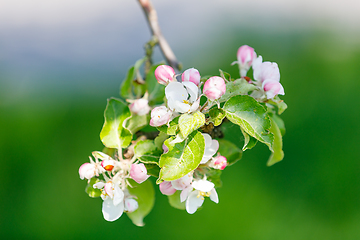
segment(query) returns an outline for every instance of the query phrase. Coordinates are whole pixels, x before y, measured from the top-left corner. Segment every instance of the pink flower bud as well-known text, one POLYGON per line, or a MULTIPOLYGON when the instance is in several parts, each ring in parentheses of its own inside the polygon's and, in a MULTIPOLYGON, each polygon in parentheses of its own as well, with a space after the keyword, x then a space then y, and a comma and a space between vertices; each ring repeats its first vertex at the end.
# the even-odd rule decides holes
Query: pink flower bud
POLYGON ((194 68, 190 68, 183 72, 182 77, 182 81, 185 82, 192 82, 196 85, 198 86, 200 82, 200 74, 198 70, 194 68))
POLYGON ((162 194, 167 195, 173 195, 176 191, 175 187, 174 189, 170 181, 165 181, 161 183, 160 182, 159 188, 162 194))
POLYGON ((244 45, 240 47, 237 52, 237 57, 240 70, 240 74, 242 78, 243 77, 246 76, 247 72, 250 68, 253 61, 257 56, 253 48, 246 45, 244 45))
POLYGON ((157 67, 155 71, 155 76, 159 84, 166 85, 173 80, 174 75, 175 77, 175 72, 173 68, 167 65, 161 65, 157 67))
POLYGON ((124 208, 125 208, 124 210, 129 213, 133 212, 138 209, 138 203, 135 199, 131 198, 126 198, 124 202, 124 208))
POLYGON ((89 180, 96 175, 96 168, 95 164, 87 163, 85 163, 80 166, 79 171, 80 179, 84 180, 83 179, 85 178, 89 180))
POLYGON ((162 146, 163 152, 164 154, 168 152, 169 151, 168 147, 164 144, 162 146))
POLYGON ((227 159, 223 156, 218 156, 214 158, 213 161, 213 167, 216 169, 224 170, 224 169, 227 165, 227 159))
POLYGON ((216 76, 209 78, 205 83, 204 85, 203 92, 206 96, 209 99, 213 101, 220 98, 226 91, 226 87, 224 79, 220 77, 216 76))
POLYGON ((165 124, 170 120, 172 113, 171 111, 164 106, 154 108, 151 112, 151 115, 150 126, 157 127, 165 124))
POLYGON ((109 171, 113 170, 113 169, 115 165, 115 161, 113 160, 104 160, 101 162, 101 166, 107 171, 109 171))
POLYGON ((142 163, 138 164, 133 164, 131 165, 130 174, 131 178, 135 181, 140 184, 141 183, 148 179, 150 176, 151 175, 147 175, 147 170, 144 164, 142 163))
POLYGON ((284 89, 280 82, 272 80, 267 80, 263 82, 262 87, 265 92, 266 95, 268 99, 272 99, 273 98, 277 95, 279 94, 281 95, 285 95, 284 89))
POLYGON ((150 111, 150 108, 148 104, 148 100, 141 98, 136 100, 132 103, 129 105, 130 111, 140 116, 145 115, 150 111))

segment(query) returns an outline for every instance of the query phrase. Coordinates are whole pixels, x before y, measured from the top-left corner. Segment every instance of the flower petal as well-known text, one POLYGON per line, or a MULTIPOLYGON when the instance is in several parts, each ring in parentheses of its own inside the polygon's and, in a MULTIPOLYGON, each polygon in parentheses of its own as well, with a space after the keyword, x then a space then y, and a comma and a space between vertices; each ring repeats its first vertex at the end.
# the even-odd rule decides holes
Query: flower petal
POLYGON ((193 187, 197 190, 204 192, 209 192, 214 188, 215 184, 209 181, 205 180, 201 179, 203 180, 195 180, 192 184, 193 187))
POLYGON ((204 202, 204 198, 202 197, 198 197, 198 195, 199 191, 194 190, 196 191, 191 192, 188 197, 186 201, 186 211, 190 214, 191 214, 195 213, 197 209, 201 206, 202 206, 203 202, 204 202))
POLYGON ((218 195, 214 187, 210 192, 211 192, 209 198, 210 196, 210 198, 213 202, 218 203, 219 201, 218 195))
POLYGON ((119 204, 116 207, 113 203, 113 201, 112 199, 108 197, 103 201, 102 210, 103 216, 105 220, 110 221, 114 221, 118 219, 122 214, 124 210, 124 205, 123 203, 119 204))
POLYGON ((183 190, 182 191, 180 195, 180 201, 183 202, 186 200, 189 194, 193 189, 194 188, 190 185, 183 190))
POLYGON ((122 201, 123 203, 124 197, 124 193, 117 184, 116 186, 115 184, 114 193, 113 204, 116 206, 120 204, 122 201))

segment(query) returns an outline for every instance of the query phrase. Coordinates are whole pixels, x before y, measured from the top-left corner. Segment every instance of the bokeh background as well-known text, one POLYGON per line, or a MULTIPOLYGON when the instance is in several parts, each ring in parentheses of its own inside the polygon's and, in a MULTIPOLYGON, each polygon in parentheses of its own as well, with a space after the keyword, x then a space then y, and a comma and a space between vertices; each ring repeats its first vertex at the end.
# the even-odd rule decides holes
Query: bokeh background
MULTIPOLYGON (((105 222, 101 212, 101 199, 91 199, 84 192, 86 182, 79 179, 78 168, 94 150, 101 150, 103 146, 99 138, 107 97, 118 96, 120 84, 128 68, 144 55, 143 46, 150 36, 142 11, 135 0, 109 0, 105 1, 85 0, 72 1, 68 0, 0 0, 0 170, 1 192, 0 203, 0 239, 206 239, 360 239, 360 183, 359 124, 360 116, 359 97, 360 55, 359 2, 351 0, 319 1, 302 0, 242 1, 224 0, 220 1, 190 0, 175 1, 152 0, 158 11, 160 26, 178 58, 186 68, 195 67, 204 75, 217 75, 220 68, 236 76, 239 70, 229 64, 236 59, 237 48, 245 43, 251 46, 266 60, 277 62, 280 68, 281 78, 286 94, 283 98, 290 108, 282 114, 287 130, 284 140, 285 160, 271 167, 265 167, 269 153, 266 147, 259 144, 252 150, 245 152, 241 161, 225 170, 223 177, 223 187, 218 190, 220 201, 217 205, 208 200, 202 209, 193 215, 170 207, 165 197, 157 190, 154 210, 145 219, 146 225, 141 228, 135 227, 125 215, 113 223, 105 222)), ((158 50, 154 59, 163 60, 158 50)))

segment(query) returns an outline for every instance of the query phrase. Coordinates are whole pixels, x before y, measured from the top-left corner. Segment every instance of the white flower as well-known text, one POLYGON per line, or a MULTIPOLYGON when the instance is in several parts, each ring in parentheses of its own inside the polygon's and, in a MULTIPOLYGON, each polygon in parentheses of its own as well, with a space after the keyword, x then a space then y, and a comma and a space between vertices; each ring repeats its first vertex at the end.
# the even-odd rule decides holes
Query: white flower
POLYGON ((171 181, 172 187, 177 190, 181 190, 182 191, 180 195, 180 201, 183 202, 185 201, 189 193, 189 192, 193 190, 193 188, 191 185, 193 178, 192 173, 190 173, 186 175, 179 179, 171 181))
POLYGON ((135 100, 129 105, 129 107, 130 111, 140 116, 148 114, 149 111, 151 110, 149 105, 148 104, 148 100, 143 98, 135 100))
POLYGON ((196 111, 199 107, 200 98, 198 98, 199 90, 197 86, 192 82, 170 82, 165 89, 165 93, 167 100, 168 107, 173 111, 181 113, 190 113, 196 111))
POLYGON ((264 81, 269 80, 271 80, 279 82, 280 80, 280 74, 279 69, 277 63, 273 62, 262 62, 262 56, 260 56, 254 60, 252 65, 254 78, 260 86, 264 81))
POLYGON ((203 157, 200 163, 200 164, 204 164, 209 160, 211 159, 213 155, 217 152, 219 147, 219 143, 217 140, 213 140, 210 135, 206 133, 202 133, 203 136, 205 140, 205 149, 203 157))
POLYGON ((196 212, 199 207, 201 207, 204 201, 204 197, 209 197, 213 202, 218 203, 219 201, 217 193, 214 187, 215 185, 209 181, 205 180, 196 180, 192 183, 192 187, 196 189, 190 193, 187 197, 186 202, 186 211, 190 214, 192 214, 196 212))
POLYGON ((95 158, 96 162, 93 161, 91 157, 89 157, 90 161, 90 163, 85 163, 80 166, 79 171, 79 175, 82 180, 85 178, 89 180, 93 177, 98 176, 102 173, 106 171, 105 170, 101 165, 101 163, 99 163, 97 158, 95 158))

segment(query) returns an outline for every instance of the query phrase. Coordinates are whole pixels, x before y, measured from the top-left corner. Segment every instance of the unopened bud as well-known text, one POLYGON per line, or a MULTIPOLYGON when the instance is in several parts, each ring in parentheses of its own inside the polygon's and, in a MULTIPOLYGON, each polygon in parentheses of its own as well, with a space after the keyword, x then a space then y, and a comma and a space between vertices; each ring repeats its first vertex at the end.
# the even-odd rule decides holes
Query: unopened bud
POLYGON ((150 111, 150 108, 148 104, 148 100, 146 99, 141 98, 134 101, 134 102, 129 105, 130 111, 140 116, 145 115, 150 111))
POLYGON ((200 82, 201 77, 199 72, 198 70, 194 68, 190 68, 183 72, 182 77, 182 81, 185 82, 192 82, 196 85, 198 86, 200 82))
POLYGON ((160 182, 159 188, 162 194, 167 195, 173 195, 176 191, 177 190, 173 187, 171 182, 169 181, 165 181, 161 183, 160 182))
POLYGON ((80 179, 84 180, 83 179, 85 178, 89 180, 96 175, 96 166, 93 164, 89 163, 85 163, 80 166, 79 171, 80 179))
POLYGON ((148 179, 150 176, 151 175, 147 175, 147 170, 144 164, 142 163, 138 164, 133 164, 131 165, 130 174, 131 178, 135 181, 140 184, 141 183, 148 179))
POLYGON ((224 169, 227 165, 227 159, 223 156, 220 155, 220 156, 215 157, 213 160, 213 167, 216 169, 224 170, 224 169))
POLYGON ((164 106, 154 108, 151 112, 151 115, 150 126, 157 127, 166 124, 170 119, 172 114, 171 111, 164 106))
POLYGON ((237 52, 237 57, 240 70, 240 73, 241 77, 242 77, 246 76, 247 72, 250 68, 254 59, 256 59, 257 56, 253 48, 247 45, 244 45, 240 47, 237 52))
POLYGON ((175 77, 175 72, 173 68, 167 65, 161 65, 157 67, 155 71, 155 76, 159 84, 166 85, 173 80, 174 75, 175 77))
POLYGON ((204 85, 203 92, 206 96, 209 99, 213 101, 220 98, 226 91, 226 85, 224 79, 220 77, 216 76, 209 78, 205 83, 204 85))
POLYGON ((275 96, 279 94, 281 95, 285 95, 284 89, 280 82, 272 80, 267 80, 263 82, 262 87, 265 92, 267 98, 270 99, 274 98, 275 96))

